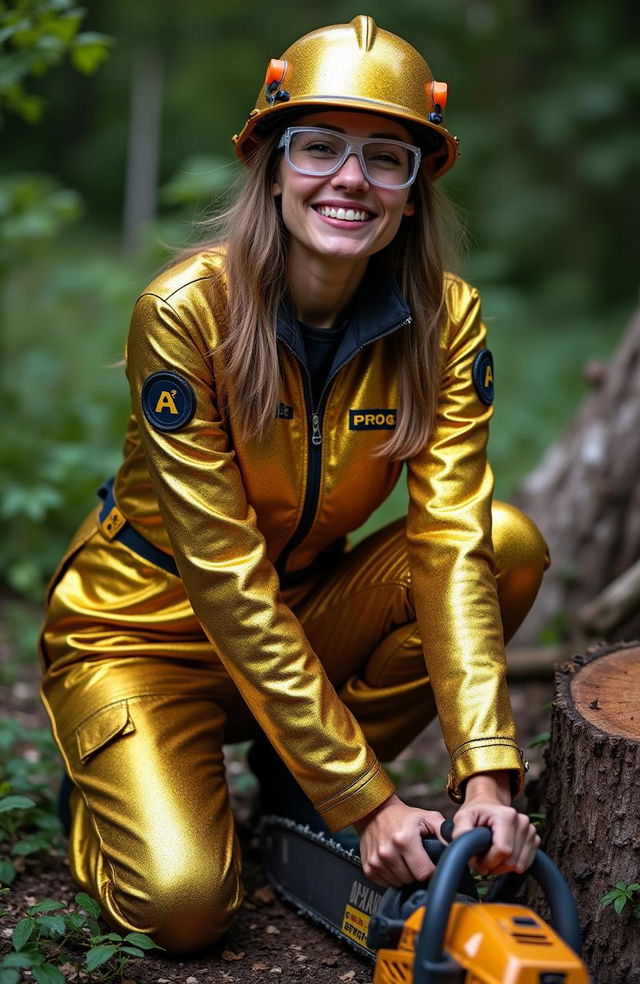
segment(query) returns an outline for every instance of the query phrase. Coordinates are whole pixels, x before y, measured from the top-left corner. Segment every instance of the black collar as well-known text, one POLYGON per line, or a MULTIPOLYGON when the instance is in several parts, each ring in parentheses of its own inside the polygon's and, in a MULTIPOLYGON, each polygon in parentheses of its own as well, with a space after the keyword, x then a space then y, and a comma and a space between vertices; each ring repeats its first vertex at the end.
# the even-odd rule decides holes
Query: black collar
MULTIPOLYGON (((411 317, 410 309, 390 271, 380 260, 371 259, 362 281, 349 307, 347 327, 334 360, 334 366, 347 362, 358 349, 400 326, 411 317)), ((304 344, 290 298, 285 297, 279 307, 277 319, 276 336, 292 349, 301 362, 306 366, 306 357, 304 344)))

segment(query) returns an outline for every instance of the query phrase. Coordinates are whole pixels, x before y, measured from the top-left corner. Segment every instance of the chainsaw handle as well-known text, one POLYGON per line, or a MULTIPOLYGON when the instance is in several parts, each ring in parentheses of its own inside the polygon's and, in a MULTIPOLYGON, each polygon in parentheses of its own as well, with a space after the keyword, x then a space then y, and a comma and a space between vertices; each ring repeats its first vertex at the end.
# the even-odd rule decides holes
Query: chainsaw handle
MULTIPOLYGON (((437 984, 450 976, 454 968, 450 959, 443 951, 446 928, 459 880, 471 857, 486 852, 492 844, 492 830, 487 827, 478 827, 463 834, 449 845, 443 855, 429 884, 429 915, 425 919, 416 945, 413 984, 437 984)), ((540 849, 527 873, 537 881, 545 893, 551 909, 553 927, 579 957, 581 953, 581 933, 576 905, 566 881, 551 859, 540 849)))

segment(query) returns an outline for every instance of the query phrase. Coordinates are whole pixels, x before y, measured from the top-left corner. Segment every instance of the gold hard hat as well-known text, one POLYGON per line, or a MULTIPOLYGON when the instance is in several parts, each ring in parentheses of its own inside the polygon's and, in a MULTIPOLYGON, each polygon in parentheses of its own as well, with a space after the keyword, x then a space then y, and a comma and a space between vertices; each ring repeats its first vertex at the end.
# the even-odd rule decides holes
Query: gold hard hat
POLYGON ((392 116, 408 125, 423 150, 423 161, 433 178, 441 176, 454 164, 458 154, 458 141, 442 124, 447 95, 447 84, 435 81, 425 59, 409 44, 394 34, 379 28, 371 17, 359 14, 348 24, 332 25, 307 34, 292 44, 279 59, 272 59, 268 67, 264 85, 241 133, 233 138, 238 157, 246 163, 266 134, 273 131, 272 124, 283 125, 287 116, 292 116, 306 107, 325 107, 363 110, 392 116))

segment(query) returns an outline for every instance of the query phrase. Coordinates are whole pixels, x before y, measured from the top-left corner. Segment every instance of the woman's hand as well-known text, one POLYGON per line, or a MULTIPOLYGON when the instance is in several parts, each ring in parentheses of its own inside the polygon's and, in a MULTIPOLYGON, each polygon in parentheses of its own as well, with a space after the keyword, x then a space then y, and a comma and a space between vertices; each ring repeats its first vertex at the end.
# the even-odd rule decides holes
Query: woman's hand
POLYGON ((366 876, 376 883, 385 887, 396 887, 416 881, 426 881, 435 869, 422 844, 422 839, 431 836, 439 836, 439 828, 444 819, 442 813, 409 807, 394 794, 375 810, 354 824, 359 835, 362 866, 366 876))
POLYGON ((491 772, 472 776, 467 783, 465 801, 454 816, 453 839, 476 827, 486 826, 491 828, 493 835, 492 847, 483 856, 471 859, 472 868, 482 875, 497 875, 512 871, 521 873, 527 870, 533 861, 540 839, 529 818, 512 808, 508 772, 491 772))

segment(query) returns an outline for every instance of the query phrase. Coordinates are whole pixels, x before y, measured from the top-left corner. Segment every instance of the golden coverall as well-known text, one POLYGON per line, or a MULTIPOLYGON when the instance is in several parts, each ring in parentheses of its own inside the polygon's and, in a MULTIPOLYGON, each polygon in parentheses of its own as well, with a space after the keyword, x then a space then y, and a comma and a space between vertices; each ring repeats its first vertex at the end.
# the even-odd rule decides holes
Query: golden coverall
POLYGON ((226 330, 222 256, 203 252, 161 275, 136 302, 126 356, 133 403, 123 462, 115 481, 116 510, 98 525, 96 510, 80 528, 53 581, 42 641, 43 698, 72 781, 71 870, 115 925, 149 933, 170 951, 185 952, 210 943, 225 929, 241 900, 239 856, 225 782, 222 744, 252 737, 261 728, 332 830, 340 829, 380 805, 395 789, 379 760, 393 758, 437 713, 451 758, 449 794, 459 802, 468 776, 488 770, 511 770, 516 791, 522 786, 523 768, 506 688, 503 638, 514 631, 535 597, 546 561, 545 545, 534 525, 514 508, 494 503, 485 447, 491 406, 478 395, 471 368, 486 340, 477 292, 455 276, 447 276, 440 393, 435 431, 423 451, 406 462, 410 497, 409 514, 342 555, 334 546, 360 525, 393 489, 402 464, 371 456, 395 424, 397 389, 391 341, 411 315, 391 278, 367 276, 319 407, 313 407, 295 325, 280 317, 277 330, 282 376, 282 402, 272 426, 261 440, 243 440, 234 429, 234 396, 221 392, 219 343, 226 330), (177 564, 179 576, 161 569, 118 538, 125 523, 177 564), (145 395, 150 376, 160 387, 145 395))

